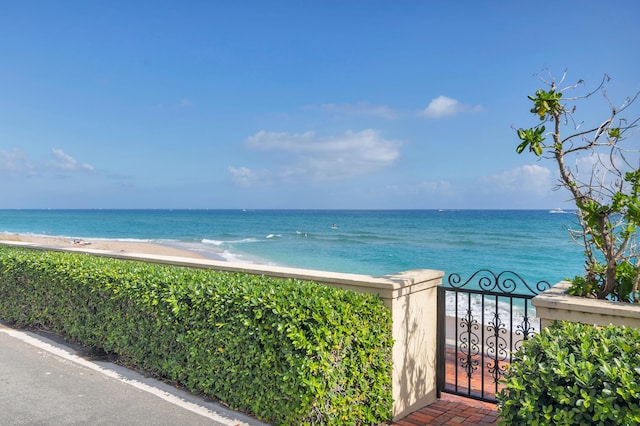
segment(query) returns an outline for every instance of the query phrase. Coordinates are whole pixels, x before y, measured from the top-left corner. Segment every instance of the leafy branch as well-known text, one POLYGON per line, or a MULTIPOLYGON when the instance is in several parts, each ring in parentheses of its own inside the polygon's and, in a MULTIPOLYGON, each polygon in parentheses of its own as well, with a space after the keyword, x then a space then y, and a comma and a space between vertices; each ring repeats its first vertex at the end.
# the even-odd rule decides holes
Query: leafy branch
MULTIPOLYGON (((519 154, 528 150, 538 157, 546 156, 555 160, 560 177, 559 184, 570 192, 578 210, 580 229, 570 231, 572 238, 584 245, 586 258, 584 278, 574 280, 574 292, 604 299, 611 295, 620 300, 627 301, 636 300, 640 290, 640 264, 638 260, 637 230, 640 225, 640 204, 638 197, 640 190, 640 171, 638 167, 638 149, 628 146, 640 121, 640 116, 631 121, 619 116, 638 99, 640 92, 624 101, 619 107, 615 107, 606 94, 605 85, 611 79, 606 74, 599 86, 586 94, 570 98, 563 96, 564 91, 576 89, 582 84, 583 80, 560 91, 554 80, 547 81, 540 79, 550 87, 537 90, 534 96, 527 96, 534 106, 529 111, 539 119, 539 123, 532 128, 516 130, 520 142, 516 149, 519 154), (598 125, 581 130, 582 123, 578 124, 573 116, 577 108, 575 103, 590 97, 599 91, 610 106, 610 115, 598 125), (588 163, 591 169, 584 174, 578 165, 588 163), (563 138, 563 132, 568 129, 571 133, 563 138), (545 123, 551 124, 551 130, 547 131, 545 123)), ((567 77, 565 72, 560 83, 567 77)))

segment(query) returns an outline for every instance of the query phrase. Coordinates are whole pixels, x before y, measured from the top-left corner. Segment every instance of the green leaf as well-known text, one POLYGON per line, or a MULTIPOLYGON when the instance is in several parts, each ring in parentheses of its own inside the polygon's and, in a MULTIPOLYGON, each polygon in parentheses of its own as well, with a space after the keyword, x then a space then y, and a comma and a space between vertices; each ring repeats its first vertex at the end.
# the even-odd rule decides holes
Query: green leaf
POLYGON ((515 355, 509 369, 503 379, 503 388, 498 394, 499 417, 506 420, 503 424, 635 424, 633 419, 640 415, 640 406, 637 402, 640 395, 640 329, 615 326, 601 327, 565 322, 557 322, 526 342, 515 355))
POLYGON ((528 141, 524 141, 517 147, 516 152, 520 155, 529 144, 529 142, 528 141))
POLYGON ((534 152, 537 156, 541 156, 543 152, 543 148, 538 144, 537 144, 533 146, 533 150, 534 152))
POLYGON ((610 138, 614 138, 616 139, 621 137, 621 135, 620 128, 613 128, 609 130, 609 136, 610 138))
POLYGON ((361 294, 304 281, 267 278, 245 274, 200 270, 96 257, 74 253, 60 253, 0 247, 0 312, 5 320, 20 320, 25 325, 43 326, 89 346, 101 347, 140 369, 185 386, 192 391, 221 400, 233 408, 249 412, 271 424, 310 424, 311 420, 326 424, 382 424, 391 418, 392 397, 391 386, 392 356, 391 314, 378 296, 361 294))

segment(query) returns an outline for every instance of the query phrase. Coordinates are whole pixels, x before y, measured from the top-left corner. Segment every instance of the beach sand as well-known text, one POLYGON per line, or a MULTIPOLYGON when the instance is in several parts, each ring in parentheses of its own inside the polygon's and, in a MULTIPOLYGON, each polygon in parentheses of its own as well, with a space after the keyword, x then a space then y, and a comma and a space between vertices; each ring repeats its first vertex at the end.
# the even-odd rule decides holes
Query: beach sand
POLYGON ((109 252, 134 253, 192 258, 195 259, 210 259, 199 252, 182 249, 156 243, 138 242, 111 240, 101 240, 77 239, 58 237, 5 233, 0 234, 0 241, 7 241, 27 243, 32 243, 48 247, 67 249, 87 249, 104 251, 109 252))
MULTIPOLYGON (((28 246, 29 242, 43 247, 73 251, 104 251, 106 255, 116 253, 166 256, 213 261, 224 261, 224 259, 207 256, 199 252, 156 243, 109 240, 102 240, 78 239, 46 236, 5 233, 0 233, 0 245, 3 241, 24 243, 28 246)), ((464 330, 456 326, 455 319, 447 314, 446 327, 446 341, 448 346, 455 346, 457 334, 464 334, 464 330)), ((522 337, 514 332, 511 336, 511 340, 508 339, 508 333, 500 334, 507 343, 507 348, 512 348, 519 345, 522 337)), ((495 333, 485 325, 484 335, 486 340, 495 333)), ((478 326, 473 333, 477 338, 482 338, 481 330, 478 326)), ((535 327, 540 327, 536 322, 535 327)))

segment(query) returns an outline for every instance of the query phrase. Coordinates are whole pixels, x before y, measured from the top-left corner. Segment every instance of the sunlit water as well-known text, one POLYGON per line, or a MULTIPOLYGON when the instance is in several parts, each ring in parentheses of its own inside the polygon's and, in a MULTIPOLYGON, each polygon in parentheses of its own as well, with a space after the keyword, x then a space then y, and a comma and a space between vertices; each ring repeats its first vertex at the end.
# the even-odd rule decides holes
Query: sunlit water
POLYGON ((529 283, 545 280, 552 283, 582 273, 582 249, 570 240, 566 228, 575 222, 575 215, 552 213, 546 210, 454 210, 448 211, 426 210, 395 211, 293 210, 0 210, 0 232, 20 233, 96 239, 130 240, 155 242, 199 251, 214 258, 380 276, 412 269, 436 269, 451 273, 460 273, 464 279, 480 268, 496 271, 510 270, 518 273, 529 283))

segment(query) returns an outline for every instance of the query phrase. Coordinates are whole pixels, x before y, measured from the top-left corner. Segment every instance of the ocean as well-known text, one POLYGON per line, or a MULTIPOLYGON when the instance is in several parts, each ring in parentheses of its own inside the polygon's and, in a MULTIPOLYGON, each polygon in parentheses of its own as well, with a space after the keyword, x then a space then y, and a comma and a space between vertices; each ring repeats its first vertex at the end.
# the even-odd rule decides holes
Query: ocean
POLYGON ((582 273, 583 257, 581 248, 569 238, 566 227, 577 226, 576 216, 570 213, 541 210, 183 210, 0 210, 0 232, 57 236, 72 238, 153 242, 196 251, 217 259, 382 276, 413 269, 435 269, 460 274, 464 280, 478 270, 487 269, 497 273, 506 270, 515 272, 532 284, 542 280, 552 283, 582 273))

